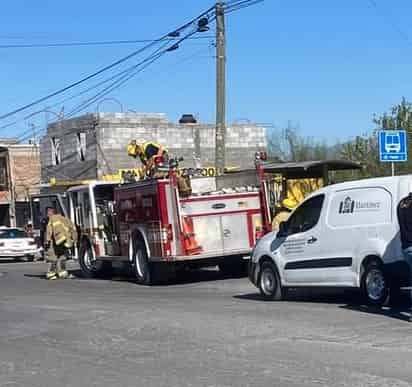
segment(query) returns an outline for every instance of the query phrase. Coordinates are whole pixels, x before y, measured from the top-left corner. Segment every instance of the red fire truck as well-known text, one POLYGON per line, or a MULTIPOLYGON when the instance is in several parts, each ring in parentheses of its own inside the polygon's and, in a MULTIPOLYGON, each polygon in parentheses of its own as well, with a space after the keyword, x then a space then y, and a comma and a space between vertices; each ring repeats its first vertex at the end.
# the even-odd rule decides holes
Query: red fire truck
POLYGON ((85 277, 95 277, 108 274, 114 264, 121 263, 131 267, 134 276, 139 283, 147 285, 172 278, 180 268, 217 265, 224 273, 233 274, 245 271, 251 251, 257 239, 270 229, 270 217, 268 205, 268 196, 262 170, 257 162, 257 185, 241 186, 201 193, 184 198, 180 197, 177 183, 176 168, 172 168, 167 178, 157 179, 149 179, 124 184, 93 181, 69 188, 64 194, 51 194, 32 196, 32 218, 36 227, 36 219, 40 219, 46 207, 51 205, 70 217, 79 230, 79 239, 75 253, 85 277))

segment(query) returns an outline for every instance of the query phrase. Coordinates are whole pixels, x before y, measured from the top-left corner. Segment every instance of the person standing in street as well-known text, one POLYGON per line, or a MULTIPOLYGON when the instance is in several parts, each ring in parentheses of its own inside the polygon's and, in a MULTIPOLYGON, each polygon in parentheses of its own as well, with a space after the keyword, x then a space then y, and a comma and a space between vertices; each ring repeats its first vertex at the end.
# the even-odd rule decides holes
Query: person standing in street
POLYGON ((410 291, 411 309, 411 313, 410 320, 412 323, 412 257, 412 191, 408 196, 402 199, 399 204, 397 210, 398 219, 400 228, 400 235, 403 253, 406 260, 409 266, 409 273, 410 281, 409 286, 411 287, 410 291))
POLYGON ((46 260, 49 265, 49 267, 45 277, 49 280, 54 280, 60 278, 62 279, 69 278, 69 274, 66 269, 66 261, 72 247, 77 239, 77 233, 74 225, 69 219, 61 215, 57 214, 55 208, 48 208, 47 211, 48 222, 46 232, 46 260))

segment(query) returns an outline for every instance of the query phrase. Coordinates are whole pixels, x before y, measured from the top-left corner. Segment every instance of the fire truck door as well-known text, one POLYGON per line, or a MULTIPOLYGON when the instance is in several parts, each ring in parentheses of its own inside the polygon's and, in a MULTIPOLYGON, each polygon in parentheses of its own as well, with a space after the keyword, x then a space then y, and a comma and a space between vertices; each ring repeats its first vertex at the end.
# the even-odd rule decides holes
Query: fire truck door
POLYGON ((39 237, 41 228, 42 220, 46 219, 46 211, 47 207, 55 208, 57 212, 65 216, 68 216, 67 208, 66 199, 65 195, 59 194, 41 194, 37 195, 30 196, 30 210, 31 220, 33 225, 33 229, 35 236, 39 237))
POLYGON ((194 229, 197 243, 202 246, 204 253, 220 252, 223 250, 223 246, 221 222, 221 216, 204 216, 200 217, 193 217, 194 229))
POLYGON ((223 247, 225 251, 244 249, 249 249, 249 237, 248 230, 247 217, 246 213, 237 214, 223 215, 221 218, 222 225, 223 247))

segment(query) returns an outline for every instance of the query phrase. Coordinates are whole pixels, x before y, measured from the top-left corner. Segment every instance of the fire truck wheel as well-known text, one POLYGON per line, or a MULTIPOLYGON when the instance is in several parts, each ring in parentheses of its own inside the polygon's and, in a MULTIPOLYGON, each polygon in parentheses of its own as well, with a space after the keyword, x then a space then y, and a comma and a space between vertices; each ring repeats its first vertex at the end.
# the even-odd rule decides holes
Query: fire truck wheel
POLYGON ((91 278, 106 277, 110 275, 112 271, 112 267, 111 262, 104 262, 93 259, 93 254, 91 246, 88 241, 83 241, 80 248, 79 255, 79 262, 82 272, 83 276, 87 278, 91 278))
POLYGON ((152 272, 150 263, 148 261, 148 257, 145 244, 143 240, 135 235, 131 238, 129 252, 131 255, 130 259, 131 263, 132 269, 133 274, 139 284, 148 285, 152 285, 152 272))

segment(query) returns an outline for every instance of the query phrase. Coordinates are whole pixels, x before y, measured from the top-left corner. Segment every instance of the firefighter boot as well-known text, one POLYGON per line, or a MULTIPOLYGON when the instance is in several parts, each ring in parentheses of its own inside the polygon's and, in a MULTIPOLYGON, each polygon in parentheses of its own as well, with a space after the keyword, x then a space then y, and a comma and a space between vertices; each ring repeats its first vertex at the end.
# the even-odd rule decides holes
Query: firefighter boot
POLYGON ((48 271, 46 274, 46 279, 49 280, 56 280, 58 278, 56 272, 52 271, 48 271))
POLYGON ((69 278, 69 274, 67 270, 63 270, 58 272, 58 277, 61 279, 65 279, 69 278))

